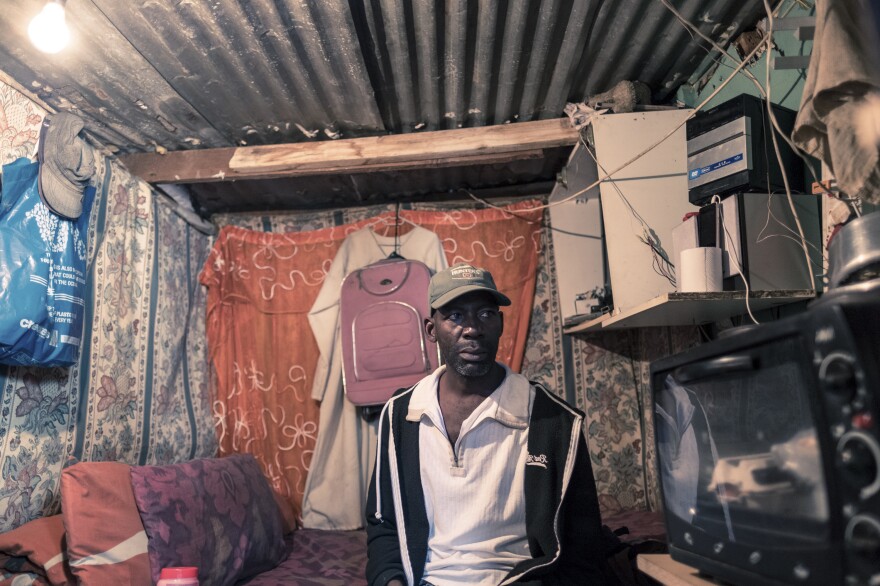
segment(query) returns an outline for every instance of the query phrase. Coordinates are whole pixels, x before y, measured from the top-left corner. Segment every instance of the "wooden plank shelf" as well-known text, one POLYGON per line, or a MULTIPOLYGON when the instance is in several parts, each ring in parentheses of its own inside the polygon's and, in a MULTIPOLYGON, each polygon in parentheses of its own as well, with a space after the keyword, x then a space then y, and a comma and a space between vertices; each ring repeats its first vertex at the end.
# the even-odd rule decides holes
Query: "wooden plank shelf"
MULTIPOLYGON (((626 311, 609 314, 563 329, 564 334, 598 331, 608 329, 663 326, 697 325, 715 322, 731 317, 747 314, 745 291, 726 291, 709 293, 673 292, 663 294, 626 311)), ((817 294, 812 290, 751 291, 747 300, 753 313, 782 305, 813 299, 817 294)))
POLYGON ((698 570, 672 559, 669 554, 639 554, 636 559, 638 569, 644 574, 652 578, 661 584, 667 586, 708 586, 724 584, 707 576, 701 575, 698 570))

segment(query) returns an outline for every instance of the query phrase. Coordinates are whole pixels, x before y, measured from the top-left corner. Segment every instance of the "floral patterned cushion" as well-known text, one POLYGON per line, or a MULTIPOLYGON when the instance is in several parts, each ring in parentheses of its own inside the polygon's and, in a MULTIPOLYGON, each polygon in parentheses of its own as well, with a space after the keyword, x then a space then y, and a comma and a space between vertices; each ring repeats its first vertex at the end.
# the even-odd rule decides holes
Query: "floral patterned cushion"
POLYGON ((148 538, 148 546, 153 582, 158 581, 161 568, 173 566, 194 566, 199 568, 199 583, 225 586, 274 567, 283 559, 285 552, 280 515, 269 485, 252 455, 234 455, 225 458, 196 460, 176 465, 131 467, 131 479, 135 498, 148 538))

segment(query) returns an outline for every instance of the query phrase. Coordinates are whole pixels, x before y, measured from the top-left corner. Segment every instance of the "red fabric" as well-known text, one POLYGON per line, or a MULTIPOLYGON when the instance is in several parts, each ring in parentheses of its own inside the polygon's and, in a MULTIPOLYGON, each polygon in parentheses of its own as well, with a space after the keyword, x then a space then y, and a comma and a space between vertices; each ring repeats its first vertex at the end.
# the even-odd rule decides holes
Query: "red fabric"
MULTIPOLYGON (((199 278, 207 288, 207 331, 209 354, 214 373, 212 388, 220 454, 251 453, 256 457, 274 490, 289 501, 300 519, 305 480, 318 431, 319 405, 309 397, 318 354, 307 316, 320 290, 324 277, 345 237, 377 220, 373 218, 351 224, 307 232, 263 233, 226 225, 221 231, 199 278)), ((539 202, 528 201, 497 209, 450 211, 401 211, 401 216, 438 234, 450 265, 463 260, 491 271, 500 290, 510 297, 514 305, 504 309, 505 328, 497 358, 518 372, 522 365, 534 294, 543 210, 531 211, 539 202)))
POLYGON ((20 556, 27 557, 30 562, 46 576, 49 583, 55 586, 75 585, 75 579, 71 573, 66 556, 59 558, 59 554, 64 553, 66 548, 64 527, 61 515, 54 515, 33 520, 13 530, 0 535, 0 550, 10 556, 20 556), (51 564, 47 569, 46 564, 51 564))
MULTIPOLYGON (((87 557, 99 555, 129 540, 145 530, 136 505, 131 482, 129 465, 115 462, 81 462, 63 470, 61 478, 61 489, 63 518, 67 533, 67 547, 72 571, 76 576, 79 584, 101 586, 108 584, 151 585, 150 564, 146 547, 139 553, 115 563, 75 565, 77 561, 87 557)), ((129 541, 129 552, 135 547, 129 541)))
POLYGON ((362 225, 347 226, 295 233, 265 233, 229 226, 222 229, 200 276, 201 283, 207 286, 207 332, 209 356, 213 369, 212 389, 220 455, 247 453, 254 455, 274 490, 292 505, 296 518, 300 518, 305 481, 318 432, 319 404, 309 396, 319 352, 308 323, 308 313, 320 290, 326 271, 347 234, 362 225))
POLYGON ((402 216, 436 233, 441 239, 449 266, 459 262, 467 262, 475 266, 486 269, 492 274, 498 288, 511 299, 513 305, 504 308, 504 333, 501 339, 497 358, 516 372, 520 371, 524 356, 531 313, 533 308, 538 256, 541 246, 541 222, 544 210, 534 208, 541 204, 536 199, 506 206, 502 209, 466 210, 443 212, 417 211, 400 211, 402 216))

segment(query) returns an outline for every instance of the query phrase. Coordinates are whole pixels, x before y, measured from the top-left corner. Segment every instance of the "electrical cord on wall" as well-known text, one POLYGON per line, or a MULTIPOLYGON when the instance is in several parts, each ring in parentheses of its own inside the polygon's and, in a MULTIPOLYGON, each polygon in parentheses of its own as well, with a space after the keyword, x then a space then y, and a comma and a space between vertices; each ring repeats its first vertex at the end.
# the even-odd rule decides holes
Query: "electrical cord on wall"
MULTIPOLYGON (((769 194, 766 220, 756 239, 756 243, 761 243, 773 237, 777 237, 789 239, 799 244, 803 241, 795 237, 799 234, 773 214, 772 208, 770 200, 777 194, 774 192, 769 194), (793 236, 781 233, 771 233, 765 234, 770 225, 771 218, 782 228, 792 234, 793 236)), ((824 277, 824 267, 818 265, 811 258, 810 263, 812 270, 819 270, 819 273, 813 273, 813 277, 824 277)), ((807 241, 809 248, 815 253, 822 256, 823 260, 827 260, 827 254, 817 246, 811 242, 807 241)))

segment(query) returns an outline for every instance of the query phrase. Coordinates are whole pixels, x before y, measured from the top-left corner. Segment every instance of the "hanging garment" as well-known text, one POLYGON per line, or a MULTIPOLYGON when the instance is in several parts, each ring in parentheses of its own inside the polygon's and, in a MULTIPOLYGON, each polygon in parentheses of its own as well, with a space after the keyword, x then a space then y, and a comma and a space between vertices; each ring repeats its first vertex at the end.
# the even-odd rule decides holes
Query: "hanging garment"
MULTIPOLYGON (((308 475, 303 500, 303 521, 306 528, 349 530, 363 527, 365 498, 375 452, 376 435, 375 424, 364 421, 359 415, 356 406, 344 397, 342 378, 343 370, 340 319, 340 290, 343 279, 353 271, 386 258, 395 250, 395 238, 379 236, 368 227, 352 233, 346 238, 336 255, 308 317, 320 354, 312 388, 312 397, 321 401, 318 437, 308 475)), ((420 227, 416 227, 399 237, 399 252, 404 258, 421 261, 435 272, 447 266, 441 242, 435 233, 420 227)))
POLYGON ((880 126, 880 40, 877 33, 880 26, 880 8, 868 0, 819 0, 816 4, 816 33, 800 109, 798 113, 792 138, 797 145, 808 153, 822 160, 833 172, 842 191, 851 196, 861 196, 871 203, 880 204, 880 139, 877 130, 880 126))
POLYGON ((88 221, 95 190, 92 186, 85 187, 78 219, 72 220, 58 216, 42 201, 38 189, 40 164, 23 158, 3 167, 2 198, 0 202, 0 363, 18 365, 69 366, 77 361, 82 335, 84 308, 83 291, 85 286, 88 221))
POLYGON ((428 289, 432 273, 425 263, 401 258, 389 258, 353 271, 343 280, 340 296, 344 386, 347 399, 358 406, 383 405, 398 388, 411 386, 438 367, 440 360, 437 344, 427 338, 424 328, 424 319, 429 316, 428 289))

